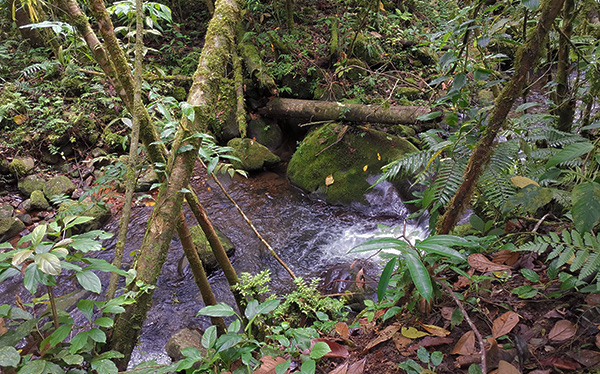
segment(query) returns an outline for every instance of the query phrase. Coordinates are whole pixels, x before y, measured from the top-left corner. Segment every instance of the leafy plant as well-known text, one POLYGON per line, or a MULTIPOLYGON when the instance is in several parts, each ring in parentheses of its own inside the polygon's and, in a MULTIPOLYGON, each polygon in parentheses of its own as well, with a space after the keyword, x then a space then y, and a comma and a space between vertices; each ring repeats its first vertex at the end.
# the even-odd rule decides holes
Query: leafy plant
POLYGON ((398 367, 404 370, 409 374, 432 374, 436 373, 435 368, 440 365, 443 359, 443 355, 442 352, 436 351, 430 354, 424 347, 420 347, 417 351, 417 356, 422 363, 427 365, 426 369, 419 364, 415 361, 411 359, 409 359, 399 364, 398 367))

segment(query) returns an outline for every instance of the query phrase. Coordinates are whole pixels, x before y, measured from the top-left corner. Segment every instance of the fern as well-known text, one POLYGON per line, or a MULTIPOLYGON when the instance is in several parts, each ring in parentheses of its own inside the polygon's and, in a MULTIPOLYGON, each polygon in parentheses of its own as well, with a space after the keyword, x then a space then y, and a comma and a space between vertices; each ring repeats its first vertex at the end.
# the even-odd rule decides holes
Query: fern
POLYGON ((59 62, 51 60, 47 60, 40 63, 35 63, 31 65, 30 65, 22 70, 22 75, 27 78, 31 77, 37 74, 38 72, 43 71, 47 73, 57 65, 59 64, 59 62))
POLYGON ((591 276, 594 278, 587 283, 596 282, 597 287, 600 287, 600 278, 597 273, 600 269, 600 242, 591 234, 587 232, 582 235, 576 230, 569 231, 565 230, 559 235, 553 232, 543 236, 537 236, 534 240, 519 247, 517 250, 522 251, 534 252, 540 254, 550 250, 550 252, 547 257, 547 261, 554 260, 552 265, 557 268, 565 265, 569 265, 569 271, 573 273, 579 272, 577 278, 581 283, 591 276))

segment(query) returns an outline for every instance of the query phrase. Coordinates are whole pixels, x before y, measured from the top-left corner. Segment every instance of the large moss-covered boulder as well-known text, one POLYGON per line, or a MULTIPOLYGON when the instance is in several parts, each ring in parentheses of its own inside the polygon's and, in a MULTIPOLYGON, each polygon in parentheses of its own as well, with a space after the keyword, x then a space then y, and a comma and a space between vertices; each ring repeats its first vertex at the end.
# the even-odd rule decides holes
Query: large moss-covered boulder
POLYGON ((30 208, 34 210, 45 210, 50 207, 50 205, 43 192, 39 190, 34 190, 36 191, 33 191, 30 197, 30 208))
POLYGON ((58 209, 57 216, 57 220, 69 216, 81 216, 92 217, 93 219, 85 223, 77 225, 73 228, 74 233, 81 233, 99 229, 104 225, 111 216, 111 212, 108 206, 104 204, 96 203, 83 202, 71 200, 68 200, 61 203, 58 209))
POLYGON ((329 202, 335 204, 348 204, 354 202, 366 202, 364 195, 370 185, 367 181, 367 177, 379 174, 381 167, 407 153, 417 151, 416 147, 405 139, 378 131, 364 128, 345 127, 339 124, 333 123, 324 125, 308 134, 294 154, 288 166, 287 175, 291 182, 309 192, 315 192, 321 195, 329 202))
POLYGON ((70 179, 65 176, 61 175, 53 178, 45 183, 43 190, 44 193, 47 198, 50 199, 54 196, 59 195, 70 195, 74 191, 76 187, 70 179))
POLYGON ((43 177, 38 175, 34 174, 26 177, 18 182, 18 189, 23 195, 27 197, 31 196, 32 192, 37 190, 42 191, 44 188, 46 181, 43 177))
POLYGON ((25 225, 22 221, 15 217, 11 217, 7 218, 0 218, 0 243, 10 239, 21 232, 21 231, 25 229, 25 225))
POLYGON ((254 139, 272 151, 278 148, 282 144, 283 138, 283 134, 281 129, 277 123, 273 121, 267 124, 262 118, 258 118, 249 121, 247 130, 249 138, 254 139))
POLYGON ((35 166, 35 160, 30 157, 15 157, 8 166, 10 173, 17 177, 23 177, 31 173, 35 166))
POLYGON ((260 170, 265 166, 271 166, 280 162, 280 158, 274 154, 266 147, 252 139, 244 138, 245 139, 237 138, 233 138, 226 144, 234 149, 232 155, 238 158, 241 161, 232 161, 233 166, 237 169, 242 169, 248 171, 260 170))
MULTIPOLYGON (((218 263, 213 253, 209 243, 202 229, 199 225, 197 225, 190 228, 190 232, 200 258, 206 270, 211 271, 218 268, 218 263)), ((215 229, 215 230, 220 241, 228 255, 232 255, 235 249, 233 243, 223 234, 219 230, 215 229)))

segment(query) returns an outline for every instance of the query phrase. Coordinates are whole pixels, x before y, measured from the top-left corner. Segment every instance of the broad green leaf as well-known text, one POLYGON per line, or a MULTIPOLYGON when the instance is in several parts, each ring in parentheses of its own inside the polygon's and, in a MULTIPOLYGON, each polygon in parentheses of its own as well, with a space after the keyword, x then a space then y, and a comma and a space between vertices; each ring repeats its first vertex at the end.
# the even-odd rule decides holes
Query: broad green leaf
POLYGON ((417 290, 426 301, 429 302, 433 295, 433 288, 430 276, 425 266, 420 259, 417 253, 412 248, 407 248, 402 252, 412 280, 417 290))
POLYGON ((424 122, 433 120, 441 116, 442 116, 443 113, 440 111, 434 111, 420 116, 416 119, 419 121, 423 121, 424 122))
POLYGON ((523 5, 530 11, 534 12, 535 11, 538 9, 540 2, 540 0, 522 0, 523 5))
POLYGON ((55 346, 60 343, 64 341, 71 331, 72 329, 72 324, 63 324, 58 327, 50 336, 50 338, 49 342, 51 346, 55 346))
POLYGON ((61 367, 53 363, 40 359, 36 360, 30 361, 26 363, 19 369, 18 373, 21 374, 65 374, 61 367))
POLYGON ((482 233, 486 232, 485 231, 485 224, 481 218, 474 214, 472 214, 469 220, 474 229, 482 233))
POLYGON ((430 363, 435 367, 439 366, 442 363, 444 355, 442 352, 438 351, 435 351, 431 353, 430 359, 430 363))
POLYGON ((18 351, 14 347, 10 346, 5 346, 0 348, 0 367, 16 367, 20 362, 21 357, 18 351))
POLYGON ((74 337, 71 341, 71 346, 69 347, 69 351, 72 355, 78 352, 87 344, 89 335, 88 331, 82 331, 74 337))
POLYGON ((95 320, 94 323, 101 327, 108 328, 112 327, 114 323, 114 322, 111 318, 107 317, 100 317, 95 320))
POLYGON ((467 256, 449 247, 437 244, 430 243, 422 244, 424 243, 419 243, 414 246, 418 249, 424 251, 428 253, 432 253, 440 255, 444 257, 452 258, 461 261, 465 261, 467 256))
POLYGON ((267 314, 271 312, 276 309, 279 305, 281 301, 281 300, 277 299, 273 299, 262 303, 258 305, 256 314, 259 315, 263 314, 267 314))
POLYGON ((525 212, 532 213, 552 201, 554 195, 551 189, 543 187, 539 187, 534 185, 528 185, 513 195, 507 200, 502 208, 503 212, 511 212, 515 209, 520 206, 525 212))
POLYGON ((275 373, 278 374, 283 374, 287 372, 290 366, 291 362, 291 360, 289 359, 275 366, 275 373))
POLYGON ((92 361, 91 365, 92 369, 96 370, 99 374, 118 374, 118 369, 113 361, 112 361, 108 359, 103 359, 96 361, 92 361))
MULTIPOLYGON (((200 359, 203 357, 202 354, 197 348, 193 347, 185 347, 187 348, 183 348, 181 352, 182 352, 183 356, 186 357, 194 359, 200 359)), ((212 326, 210 327, 214 327, 216 326, 212 326)))
POLYGON ((206 329, 202 337, 201 343, 204 348, 209 349, 213 347, 216 341, 217 337, 217 335, 216 326, 213 325, 206 329))
POLYGON ((84 262, 91 264, 85 270, 98 270, 104 272, 113 272, 123 276, 127 276, 128 274, 127 272, 109 263, 105 259, 88 258, 84 258, 84 262))
POLYGON ((1 271, 0 272, 0 283, 1 283, 7 279, 20 274, 20 271, 12 267, 10 268, 5 269, 1 271))
POLYGON ((547 169, 565 162, 573 160, 592 151, 594 148, 593 144, 588 142, 578 142, 566 146, 561 150, 554 155, 547 161, 546 166, 547 169))
POLYGON ((459 91, 466 85, 466 81, 467 77, 465 73, 458 73, 454 78, 454 79, 452 87, 450 91, 459 91))
POLYGON ((77 307, 88 320, 89 321, 91 321, 93 313, 94 306, 94 302, 90 300, 86 299, 83 299, 79 301, 78 300, 77 307))
POLYGON ((390 260, 386 265, 383 270, 378 284, 377 291, 378 300, 381 301, 383 300, 391 277, 395 268, 397 258, 395 257, 390 260))
POLYGON ((11 262, 13 266, 17 267, 30 257, 33 252, 33 250, 21 250, 23 251, 16 252, 13 257, 12 262, 11 262))
POLYGON ((224 303, 218 303, 220 304, 207 306, 201 309, 196 315, 203 315, 211 317, 227 317, 235 315, 235 311, 228 305, 224 303))
POLYGON ((96 274, 89 270, 85 270, 76 274, 77 279, 81 286, 85 289, 93 292, 99 294, 101 291, 101 286, 102 288, 101 282, 99 278, 96 274))
POLYGON ((316 363, 313 359, 309 359, 309 360, 304 361, 301 366, 301 374, 314 374, 315 372, 316 367, 316 363))
POLYGON ((82 364, 84 359, 81 355, 68 354, 60 358, 68 365, 78 365, 82 364))
POLYGON ((47 274, 54 275, 59 275, 61 271, 61 263, 59 258, 55 255, 51 253, 40 253, 35 255, 34 259, 36 264, 41 271, 47 274))
MULTIPOLYGON (((520 105, 516 108, 515 112, 518 113, 522 112, 530 108, 535 107, 540 105, 539 103, 535 102, 527 102, 520 105)), ((537 0, 535 1, 540 1, 538 0, 537 0)))
POLYGON ((106 334, 101 330, 97 328, 93 328, 88 331, 88 335, 91 339, 95 341, 95 342, 104 343, 106 342, 106 334))
POLYGON ((94 239, 90 238, 75 238, 70 245, 74 250, 79 251, 83 253, 87 253, 90 251, 98 251, 102 249, 102 246, 100 242, 94 239))
POLYGON ((435 244, 445 246, 455 246, 472 247, 473 243, 466 239, 458 236, 450 235, 433 235, 421 241, 419 244, 429 245, 430 244, 435 244))
POLYGON ((348 253, 353 253, 371 251, 375 250, 390 249, 395 249, 400 250, 407 247, 407 243, 398 239, 392 238, 380 238, 376 239, 369 240, 351 249, 348 253))
POLYGON ((573 205, 571 210, 576 230, 582 233, 591 231, 600 218, 600 184, 593 182, 584 182, 574 187, 572 191, 572 201, 573 205))
POLYGON ((522 275, 528 280, 535 283, 539 282, 540 279, 538 273, 530 269, 523 268, 521 271, 522 275))
POLYGON ((323 357, 323 356, 328 353, 332 351, 329 345, 325 342, 320 341, 315 343, 310 353, 310 357, 313 359, 319 359, 323 357))
POLYGON ((238 334, 224 334, 226 335, 221 335, 217 340, 217 341, 215 345, 218 349, 217 348, 217 352, 221 352, 230 348, 234 346, 239 343, 242 339, 242 335, 238 334))
POLYGON ((35 247, 39 245, 43 239, 46 234, 47 229, 47 225, 41 224, 43 225, 38 225, 33 231, 31 234, 31 243, 33 247, 35 247))
POLYGON ((41 282, 41 277, 43 274, 36 265, 31 264, 25 269, 24 280, 24 284, 25 288, 33 294, 37 291, 38 284, 41 282))
POLYGON ((426 348, 422 346, 417 350, 417 356, 421 362, 425 363, 429 363, 430 359, 430 355, 426 348))

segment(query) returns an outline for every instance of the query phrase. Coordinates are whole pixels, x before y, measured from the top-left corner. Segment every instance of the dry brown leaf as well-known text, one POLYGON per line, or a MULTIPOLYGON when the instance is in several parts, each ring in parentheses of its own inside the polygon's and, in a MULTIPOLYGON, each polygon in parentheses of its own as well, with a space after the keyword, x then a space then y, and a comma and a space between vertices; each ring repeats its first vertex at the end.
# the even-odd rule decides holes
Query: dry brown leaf
POLYGON ((492 336, 495 338, 508 334, 519 322, 519 315, 511 311, 508 311, 496 319, 493 324, 492 329, 492 336))
POLYGON ((462 367, 469 366, 472 364, 480 364, 481 360, 481 355, 479 354, 472 354, 470 355, 458 356, 455 361, 455 365, 458 367, 462 367))
POLYGON ((338 334, 344 339, 348 339, 350 334, 349 335, 349 330, 347 324, 344 322, 339 322, 335 325, 335 329, 338 334))
POLYGON ((543 318, 547 319, 554 318, 564 318, 564 312, 555 309, 548 311, 544 316, 543 318))
POLYGON ((379 336, 370 342, 369 343, 362 352, 363 355, 365 353, 375 346, 381 343, 390 339, 394 334, 400 330, 401 326, 400 324, 394 324, 385 328, 379 335, 379 336))
POLYGON ((365 283, 364 270, 362 267, 357 273, 355 280, 355 285, 360 289, 364 288, 365 283))
POLYGON ((585 298, 585 302, 591 307, 593 307, 597 305, 600 305, 600 294, 596 294, 590 293, 585 298))
POLYGON ((458 289, 467 287, 471 285, 472 283, 472 281, 468 278, 464 276, 460 275, 462 276, 459 276, 456 282, 452 285, 454 289, 458 289))
POLYGON ((473 331, 469 331, 463 335, 456 344, 450 354, 469 355, 477 353, 477 351, 475 348, 475 336, 473 331))
POLYGON ((342 364, 337 366, 334 370, 330 371, 329 374, 346 374, 347 372, 348 367, 348 363, 347 361, 342 364))
POLYGON ((407 338, 405 337, 401 334, 395 334, 392 338, 398 351, 403 352, 406 348, 406 347, 412 343, 412 339, 407 338))
POLYGON ((428 347, 437 346, 445 344, 450 344, 454 342, 454 338, 442 337, 436 337, 428 336, 421 339, 418 343, 419 346, 428 347))
MULTIPOLYGON (((266 356, 259 358, 262 363, 258 369, 254 371, 254 374, 270 374, 275 372, 276 366, 286 361, 283 357, 277 357, 275 358, 271 356, 266 356)), ((288 369, 285 373, 289 373, 288 369)))
POLYGON ((539 364, 543 366, 550 366, 550 365, 560 369, 571 370, 576 370, 581 366, 575 362, 566 360, 556 357, 550 357, 548 358, 540 361, 539 364))
POLYGON ((548 336, 549 340, 556 341, 563 341, 572 338, 575 334, 577 329, 574 324, 567 320, 561 320, 556 322, 556 323, 549 333, 548 336))
POLYGON ((441 327, 434 325, 423 324, 422 327, 431 334, 435 336, 442 337, 444 337, 450 334, 450 331, 447 330, 441 327))
POLYGON ((332 350, 323 356, 325 358, 348 358, 349 354, 348 350, 343 346, 338 343, 328 339, 322 338, 311 339, 311 350, 315 343, 320 342, 325 342, 329 347, 332 350))
POLYGON ((551 374, 551 371, 553 370, 549 369, 545 370, 537 369, 538 370, 534 370, 530 372, 528 373, 530 374, 551 374))
POLYGON ((468 256, 468 262, 472 268, 483 273, 493 271, 498 271, 509 270, 510 268, 509 266, 496 264, 492 262, 488 259, 482 254, 476 253, 468 256))
POLYGON ((498 264, 502 264, 510 266, 514 265, 517 261, 519 258, 520 254, 521 253, 508 250, 503 250, 496 252, 493 256, 492 262, 498 264))
POLYGON ((366 358, 364 358, 359 361, 356 362, 349 367, 346 374, 362 374, 364 371, 365 364, 366 362, 366 358))
POLYGON ((573 359, 578 362, 585 367, 589 367, 594 366, 600 364, 600 352, 586 349, 578 349, 574 351, 567 352, 567 356, 573 359))
POLYGON ((521 374, 521 372, 515 367, 511 364, 503 360, 501 360, 498 366, 498 370, 499 374, 521 374))
POLYGON ((0 318, 0 336, 4 335, 8 330, 5 326, 5 323, 4 318, 0 318))
POLYGON ((441 314, 443 318, 449 321, 451 321, 454 308, 450 307, 442 307, 441 310, 441 314))

